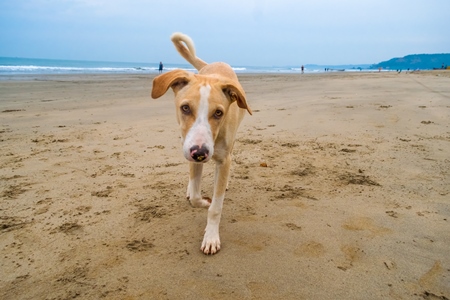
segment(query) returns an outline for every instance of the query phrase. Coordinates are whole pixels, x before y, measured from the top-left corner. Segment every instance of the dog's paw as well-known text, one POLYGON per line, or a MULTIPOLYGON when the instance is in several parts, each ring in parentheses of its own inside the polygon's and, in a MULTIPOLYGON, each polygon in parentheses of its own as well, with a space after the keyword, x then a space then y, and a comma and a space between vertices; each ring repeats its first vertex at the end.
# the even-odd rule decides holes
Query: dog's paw
POLYGON ((209 208, 209 207, 211 204, 211 198, 205 197, 197 199, 189 199, 190 202, 193 207, 200 208, 209 208))
POLYGON ((216 253, 220 250, 220 239, 218 238, 215 240, 206 240, 206 238, 205 237, 202 243, 201 250, 204 254, 208 255, 210 254, 212 255, 216 253))
POLYGON ((201 246, 201 250, 204 254, 208 255, 210 254, 212 255, 216 253, 220 250, 220 239, 219 234, 217 230, 208 230, 208 228, 205 232, 204 238, 201 246))

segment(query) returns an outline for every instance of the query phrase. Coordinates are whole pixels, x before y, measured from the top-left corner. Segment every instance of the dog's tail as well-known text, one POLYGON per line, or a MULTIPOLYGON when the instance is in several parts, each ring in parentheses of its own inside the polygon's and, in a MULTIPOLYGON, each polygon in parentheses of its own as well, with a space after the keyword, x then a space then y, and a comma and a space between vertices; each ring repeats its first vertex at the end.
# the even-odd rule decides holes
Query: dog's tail
POLYGON ((180 32, 172 33, 171 39, 177 50, 181 55, 184 58, 198 70, 202 69, 202 68, 208 64, 196 56, 194 44, 190 37, 180 32))

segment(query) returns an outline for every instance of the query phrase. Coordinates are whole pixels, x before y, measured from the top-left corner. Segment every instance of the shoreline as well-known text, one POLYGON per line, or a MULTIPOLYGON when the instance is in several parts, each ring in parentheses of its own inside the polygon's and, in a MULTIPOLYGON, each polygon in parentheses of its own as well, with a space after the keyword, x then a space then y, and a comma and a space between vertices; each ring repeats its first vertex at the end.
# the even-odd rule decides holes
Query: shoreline
MULTIPOLYGON (((255 76, 322 76, 327 75, 334 76, 347 75, 351 74, 357 76, 357 75, 376 74, 397 74, 401 75, 406 74, 429 74, 446 76, 446 77, 450 76, 450 70, 444 69, 439 69, 435 70, 420 70, 406 71, 404 70, 400 73, 394 70, 383 70, 380 72, 376 70, 370 71, 365 70, 361 71, 340 71, 318 72, 307 72, 302 74, 301 72, 260 72, 262 73, 254 72, 237 72, 238 77, 255 76)), ((83 77, 87 78, 92 77, 97 78, 101 77, 122 78, 129 76, 130 77, 139 77, 144 76, 153 78, 160 74, 157 73, 82 73, 78 74, 0 74, 0 81, 18 81, 35 80, 43 78, 53 79, 51 78, 70 78, 74 77, 78 78, 83 77)))

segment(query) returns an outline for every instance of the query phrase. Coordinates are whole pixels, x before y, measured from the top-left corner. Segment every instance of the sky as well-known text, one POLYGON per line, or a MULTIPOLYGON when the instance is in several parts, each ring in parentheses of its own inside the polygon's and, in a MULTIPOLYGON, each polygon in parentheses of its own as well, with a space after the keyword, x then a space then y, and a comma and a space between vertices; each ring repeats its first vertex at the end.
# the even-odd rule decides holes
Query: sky
POLYGON ((189 35, 194 41, 198 57, 208 62, 224 61, 234 66, 282 66, 308 64, 330 65, 349 64, 371 64, 410 54, 435 53, 450 53, 450 0, 193 0, 189 1, 181 0, 0 0, 0 56, 15 57, 107 61, 185 63, 175 50, 169 36, 174 32, 182 32, 189 35))

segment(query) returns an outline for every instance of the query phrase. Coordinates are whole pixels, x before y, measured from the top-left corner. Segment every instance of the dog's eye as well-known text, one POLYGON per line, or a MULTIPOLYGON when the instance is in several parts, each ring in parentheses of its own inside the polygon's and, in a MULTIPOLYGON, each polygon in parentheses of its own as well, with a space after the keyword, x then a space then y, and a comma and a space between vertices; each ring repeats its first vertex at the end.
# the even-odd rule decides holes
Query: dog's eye
POLYGON ((186 114, 190 114, 191 113, 191 109, 190 109, 189 105, 185 105, 181 106, 181 108, 182 112, 186 114))
POLYGON ((216 110, 214 114, 214 117, 217 119, 221 118, 223 115, 223 111, 219 110, 216 110))

